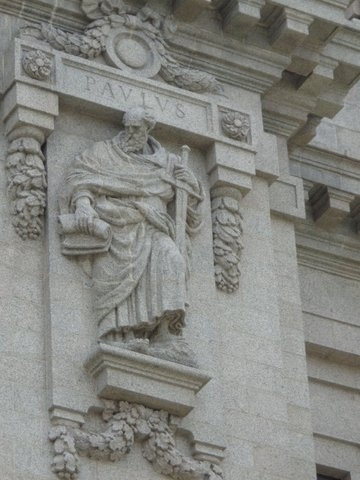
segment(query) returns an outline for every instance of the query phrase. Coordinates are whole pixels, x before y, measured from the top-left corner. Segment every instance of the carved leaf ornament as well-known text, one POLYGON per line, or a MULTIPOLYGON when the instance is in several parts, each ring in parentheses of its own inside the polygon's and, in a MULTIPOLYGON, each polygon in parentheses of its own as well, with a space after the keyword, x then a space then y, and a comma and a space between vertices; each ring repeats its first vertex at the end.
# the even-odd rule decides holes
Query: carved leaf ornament
POLYGON ((242 238, 243 229, 242 226, 242 217, 239 208, 239 201, 230 197, 215 197, 212 201, 213 239, 213 244, 215 268, 215 279, 217 287, 224 292, 231 293, 238 289, 240 274, 239 264, 243 247, 242 238))
POLYGON ((44 163, 45 159, 41 149, 41 145, 35 138, 27 137, 22 137, 12 141, 9 146, 6 165, 8 181, 8 193, 11 203, 10 207, 13 218, 12 222, 17 233, 23 240, 30 239, 36 239, 41 234, 43 222, 43 216, 46 203, 46 173, 44 163))
POLYGON ((195 460, 182 454, 176 447, 174 436, 178 423, 178 419, 163 410, 153 410, 142 405, 125 402, 105 401, 106 405, 102 415, 105 426, 105 430, 101 432, 93 432, 61 425, 53 427, 49 434, 49 438, 53 445, 55 455, 52 464, 52 469, 61 479, 75 480, 79 473, 79 455, 101 460, 106 460, 117 462, 129 453, 135 441, 141 441, 143 457, 151 463, 155 471, 163 475, 167 475, 175 480, 223 480, 221 468, 213 464, 195 460))
POLYGON ((103 55, 109 64, 126 72, 149 78, 159 74, 166 82, 181 88, 200 93, 207 92, 222 93, 222 86, 213 76, 205 72, 181 66, 168 51, 167 39, 175 32, 176 26, 171 16, 165 17, 146 6, 138 10, 128 6, 121 0, 82 0, 82 9, 91 22, 85 29, 83 34, 70 33, 49 25, 43 24, 37 28, 36 37, 45 40, 54 48, 70 54, 90 59, 103 55))

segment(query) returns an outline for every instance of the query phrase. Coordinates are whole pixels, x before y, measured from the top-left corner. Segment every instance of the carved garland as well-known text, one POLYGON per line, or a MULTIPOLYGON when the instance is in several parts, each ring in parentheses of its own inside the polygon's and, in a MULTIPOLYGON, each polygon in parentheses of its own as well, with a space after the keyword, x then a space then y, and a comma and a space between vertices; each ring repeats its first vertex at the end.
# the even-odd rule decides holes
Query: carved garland
POLYGON ((214 252, 215 274, 215 279, 217 287, 224 292, 231 293, 238 289, 239 285, 240 271, 239 264, 243 247, 242 239, 243 229, 243 221, 239 206, 239 202, 237 199, 225 196, 220 196, 212 199, 213 246, 214 252))
POLYGON ((137 74, 141 74, 141 68, 144 76, 152 77, 158 73, 167 82, 181 88, 200 93, 205 92, 221 93, 222 85, 210 74, 197 70, 181 66, 168 51, 167 38, 177 30, 171 17, 163 17, 146 6, 137 11, 118 0, 109 0, 101 2, 94 0, 88 1, 84 0, 82 6, 89 19, 95 19, 85 29, 83 34, 69 33, 49 25, 42 24, 41 26, 24 29, 23 33, 45 40, 54 48, 73 55, 91 59, 99 56, 104 53, 109 63, 137 74), (147 68, 147 64, 153 56, 157 57, 154 61, 158 66, 147 68), (121 46, 121 39, 126 37, 133 43, 127 43, 125 48, 121 46), (139 54, 132 56, 131 49, 139 49, 139 54), (132 63, 136 62, 136 69, 132 63))
POLYGON ((45 158, 41 150, 42 141, 38 138, 24 136, 12 140, 9 146, 6 167, 8 174, 8 193, 11 203, 11 212, 13 216, 13 224, 17 233, 23 240, 30 239, 36 239, 42 232, 44 210, 46 205, 46 173, 44 164, 45 158))
POLYGON ((144 458, 150 462, 156 472, 167 475, 176 480, 219 480, 223 479, 222 471, 217 465, 195 460, 182 454, 176 447, 174 436, 177 426, 178 419, 163 410, 153 410, 138 404, 132 404, 125 402, 105 401, 106 407, 102 416, 107 429, 100 433, 64 426, 57 426, 52 428, 49 434, 49 439, 53 443, 55 455, 51 469, 62 479, 75 480, 79 472, 79 455, 88 457, 116 462, 130 452, 135 440, 139 440, 142 444, 142 451, 144 458))

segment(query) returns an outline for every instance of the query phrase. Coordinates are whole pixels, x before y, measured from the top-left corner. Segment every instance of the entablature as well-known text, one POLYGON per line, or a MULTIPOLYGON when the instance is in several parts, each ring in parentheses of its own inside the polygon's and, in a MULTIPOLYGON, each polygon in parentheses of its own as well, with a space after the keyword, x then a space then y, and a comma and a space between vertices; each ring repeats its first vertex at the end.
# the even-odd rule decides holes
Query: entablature
MULTIPOLYGON (((214 1, 197 0, 197 8, 203 11, 201 17, 211 16, 213 20, 204 26, 204 22, 198 23, 195 16, 190 20, 181 13, 186 2, 179 0, 166 6, 168 14, 172 8, 179 21, 178 31, 170 44, 177 55, 215 75, 224 82, 264 94, 280 81, 284 71, 289 71, 298 76, 295 80, 296 88, 301 94, 304 89, 315 97, 323 96, 331 83, 332 91, 338 87, 345 78, 347 86, 356 79, 360 71, 353 50, 358 51, 360 28, 344 18, 348 0, 331 1, 302 2, 300 10, 298 2, 254 0, 214 1), (223 26, 219 20, 219 14, 226 17, 223 26), (196 42, 194 42, 194 29, 196 29, 196 42)), ((36 2, 10 2, 3 0, 0 4, 0 11, 18 16, 25 21, 40 21, 64 28, 70 31, 81 32, 86 25, 86 21, 79 4, 73 0, 64 1, 61 5, 54 6, 49 0, 36 0, 36 2)), ((341 98, 338 107, 328 110, 316 106, 307 113, 315 113, 317 107, 322 116, 333 116, 341 107, 341 98)), ((272 96, 271 90, 268 95, 272 96)))

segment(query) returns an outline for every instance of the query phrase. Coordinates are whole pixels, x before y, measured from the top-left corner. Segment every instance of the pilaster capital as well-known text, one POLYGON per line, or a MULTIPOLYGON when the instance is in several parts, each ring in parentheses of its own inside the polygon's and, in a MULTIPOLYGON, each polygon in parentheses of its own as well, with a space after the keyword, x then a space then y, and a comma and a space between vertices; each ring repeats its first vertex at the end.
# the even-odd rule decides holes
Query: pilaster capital
POLYGON ((246 195, 252 188, 252 178, 255 174, 255 149, 251 145, 243 144, 236 146, 218 141, 213 143, 208 151, 207 160, 207 170, 209 175, 210 187, 211 190, 217 189, 221 187, 239 191, 242 196, 246 195))
POLYGON ((42 131, 44 136, 42 144, 45 139, 54 129, 54 120, 58 113, 58 97, 55 93, 48 91, 36 86, 20 82, 14 82, 14 83, 3 99, 3 120, 5 124, 6 135, 10 135, 13 130, 17 130, 20 127, 31 127, 36 128, 42 131))

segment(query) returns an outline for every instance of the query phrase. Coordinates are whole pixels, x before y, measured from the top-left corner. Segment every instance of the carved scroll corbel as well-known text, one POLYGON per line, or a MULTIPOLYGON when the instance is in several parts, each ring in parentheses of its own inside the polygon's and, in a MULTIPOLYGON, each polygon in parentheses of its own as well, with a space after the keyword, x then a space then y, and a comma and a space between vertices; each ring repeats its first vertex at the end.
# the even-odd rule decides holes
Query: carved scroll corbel
POLYGON ((30 125, 16 128, 8 135, 9 145, 7 153, 6 169, 7 171, 7 189, 10 202, 10 208, 12 216, 12 222, 16 232, 23 240, 38 238, 42 232, 43 224, 43 218, 46 202, 46 181, 45 158, 41 150, 41 146, 45 139, 44 133, 38 128, 30 125))
POLYGON ((237 290, 239 286, 240 273, 240 269, 239 265, 243 248, 242 235, 243 237, 243 219, 240 210, 241 193, 233 189, 220 189, 213 189, 211 202, 212 212, 213 234, 213 242, 215 273, 215 280, 217 288, 227 293, 231 293, 237 290))

